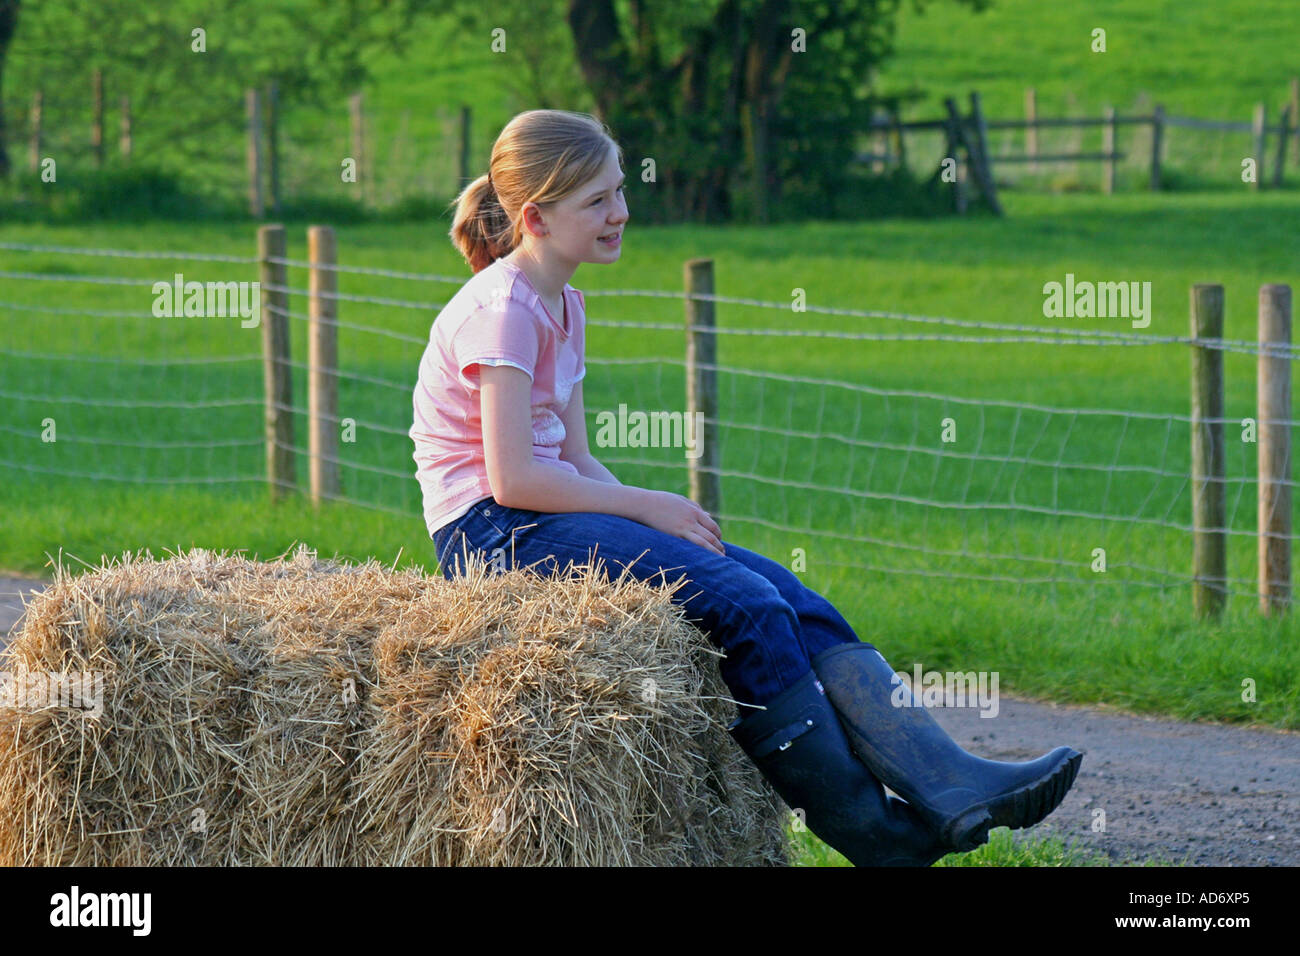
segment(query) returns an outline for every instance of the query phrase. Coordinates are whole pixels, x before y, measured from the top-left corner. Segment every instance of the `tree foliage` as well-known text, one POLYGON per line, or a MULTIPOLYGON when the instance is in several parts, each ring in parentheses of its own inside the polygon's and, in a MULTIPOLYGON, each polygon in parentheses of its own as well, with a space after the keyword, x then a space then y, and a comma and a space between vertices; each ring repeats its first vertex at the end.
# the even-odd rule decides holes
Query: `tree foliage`
POLYGON ((319 103, 340 99, 367 79, 367 58, 385 50, 402 51, 416 16, 441 6, 436 0, 227 0, 219 5, 202 0, 168 0, 164 3, 142 3, 137 0, 43 0, 25 5, 6 60, 4 55, 3 12, 6 4, 17 7, 17 0, 0 0, 0 77, 10 89, 42 90, 52 106, 88 103, 91 73, 100 69, 113 99, 129 95, 134 115, 145 122, 144 134, 182 147, 221 135, 239 135, 244 89, 275 82, 285 102, 319 103))
MULTIPOLYGON (((643 175, 653 159, 659 199, 649 218, 714 221, 742 217, 765 220, 796 204, 802 212, 842 208, 855 141, 876 101, 870 78, 891 49, 900 0, 609 0, 552 0, 553 11, 568 21, 574 55, 598 116, 616 132, 635 175, 643 175)), ((502 0, 489 8, 468 1, 457 5, 466 27, 510 26, 538 7, 536 0, 502 0)), ((980 11, 989 0, 953 0, 980 11)), ((913 0, 913 8, 921 11, 928 0, 913 0)))
MULTIPOLYGON (((3 104, 3 80, 8 51, 16 28, 20 5, 19 0, 0 0, 0 104, 3 104)), ((10 169, 10 162, 6 145, 7 136, 4 112, 0 107, 0 178, 8 176, 10 169)))
MULTIPOLYGON (((337 104, 367 78, 366 63, 386 51, 404 54, 417 17, 436 13, 459 25, 463 41, 487 50, 497 29, 505 30, 518 98, 535 106, 590 109, 609 125, 623 146, 632 184, 653 174, 655 202, 637 210, 644 220, 766 220, 794 215, 855 214, 853 154, 882 92, 874 87, 875 70, 891 52, 900 0, 492 0, 229 0, 215 7, 207 0, 172 0, 160 5, 133 0, 46 0, 23 7, 8 59, 4 55, 5 10, 17 12, 18 0, 0 0, 0 79, 15 89, 75 98, 83 118, 91 71, 101 69, 113 98, 128 95, 143 132, 186 151, 206 144, 237 150, 243 122, 243 89, 276 82, 283 104, 337 104), (206 53, 194 52, 196 29, 206 30, 206 53)), ((950 0, 980 10, 990 0, 950 0)), ((933 0, 910 0, 917 11, 933 0)), ((0 169, 5 139, 0 125, 0 169)))

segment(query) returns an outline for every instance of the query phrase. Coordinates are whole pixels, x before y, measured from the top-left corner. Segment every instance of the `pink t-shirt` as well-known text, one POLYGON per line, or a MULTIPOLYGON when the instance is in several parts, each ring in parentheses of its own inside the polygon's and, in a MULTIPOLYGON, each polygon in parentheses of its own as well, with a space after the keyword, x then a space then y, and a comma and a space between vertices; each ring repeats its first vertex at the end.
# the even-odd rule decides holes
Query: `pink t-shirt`
POLYGON ((409 433, 415 447, 416 476, 422 489, 424 518, 430 535, 465 512, 472 504, 492 495, 484 456, 479 365, 512 365, 528 373, 532 381, 531 395, 534 459, 576 474, 578 469, 558 456, 566 434, 560 415, 566 410, 574 384, 584 376, 585 302, 582 293, 565 283, 563 317, 553 317, 524 273, 504 257, 475 274, 436 316, 419 368, 418 381, 413 393, 414 421, 409 433))

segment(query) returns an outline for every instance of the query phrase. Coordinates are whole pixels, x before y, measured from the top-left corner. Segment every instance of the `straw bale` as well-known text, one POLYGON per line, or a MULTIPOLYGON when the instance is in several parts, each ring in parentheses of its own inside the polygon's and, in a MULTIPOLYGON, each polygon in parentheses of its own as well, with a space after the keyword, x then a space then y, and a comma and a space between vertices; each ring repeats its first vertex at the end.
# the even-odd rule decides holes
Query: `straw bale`
POLYGON ((161 561, 128 553, 78 576, 59 566, 54 584, 31 599, 0 668, 11 675, 10 699, 0 703, 0 865, 785 865, 783 804, 724 730, 735 706, 717 672, 718 653, 670 599, 676 586, 655 587, 595 566, 568 567, 547 577, 530 568, 499 573, 479 560, 454 582, 410 570, 318 560, 303 546, 269 563, 197 548, 161 561), (64 702, 11 693, 49 676, 100 675, 102 715, 64 702))

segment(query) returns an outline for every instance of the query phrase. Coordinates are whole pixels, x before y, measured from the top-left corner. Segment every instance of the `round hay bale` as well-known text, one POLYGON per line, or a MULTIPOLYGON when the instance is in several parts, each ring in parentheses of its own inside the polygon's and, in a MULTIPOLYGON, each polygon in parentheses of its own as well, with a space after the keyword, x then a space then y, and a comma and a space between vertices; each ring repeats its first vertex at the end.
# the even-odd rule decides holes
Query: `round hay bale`
POLYGON ((264 562, 198 549, 161 561, 129 555, 77 577, 58 569, 55 582, 31 600, 0 669, 12 673, 10 690, 75 685, 71 675, 97 675, 102 714, 80 701, 11 693, 0 704, 0 865, 783 865, 788 863, 781 802, 724 729, 734 705, 716 669, 717 652, 671 600, 672 591, 584 566, 545 578, 530 568, 498 573, 479 560, 458 580, 318 559, 302 546, 287 560, 264 562))

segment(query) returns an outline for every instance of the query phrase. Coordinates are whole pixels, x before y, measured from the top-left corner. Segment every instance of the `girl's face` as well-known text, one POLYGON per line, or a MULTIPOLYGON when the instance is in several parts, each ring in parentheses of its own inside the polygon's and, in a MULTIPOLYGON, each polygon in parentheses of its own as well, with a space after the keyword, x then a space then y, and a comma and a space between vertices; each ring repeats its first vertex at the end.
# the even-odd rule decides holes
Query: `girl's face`
POLYGON ((548 205, 542 214, 545 224, 542 228, 547 232, 546 243, 554 254, 576 265, 583 262, 606 263, 617 261, 620 255, 622 234, 628 215, 622 184, 625 178, 619 166, 616 151, 611 147, 605 162, 595 178, 561 201, 548 205), (602 236, 616 236, 614 242, 601 241, 602 236))

